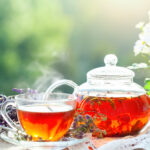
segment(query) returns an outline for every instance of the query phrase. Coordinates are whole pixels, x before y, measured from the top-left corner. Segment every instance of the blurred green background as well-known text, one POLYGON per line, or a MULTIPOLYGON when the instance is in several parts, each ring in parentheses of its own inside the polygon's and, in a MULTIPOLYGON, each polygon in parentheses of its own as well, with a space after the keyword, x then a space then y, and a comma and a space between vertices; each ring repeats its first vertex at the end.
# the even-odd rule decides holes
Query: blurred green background
MULTIPOLYGON (((86 73, 95 67, 104 66, 103 59, 106 54, 113 53, 117 55, 119 60, 118 65, 124 66, 128 66, 135 62, 146 62, 147 60, 140 55, 135 57, 133 51, 133 47, 135 42, 138 38, 139 31, 134 26, 141 21, 148 22, 148 17, 147 13, 150 8, 150 1, 146 0, 82 0, 78 1, 62 0, 12 0, 0 0, 0 93, 9 95, 12 94, 12 88, 25 88, 29 87, 41 90, 45 90, 46 87, 53 82, 61 78, 66 78, 75 81, 78 85, 86 81, 86 73)), ((135 81, 142 85, 145 77, 150 77, 150 74, 148 70, 138 70, 136 73, 135 81)))

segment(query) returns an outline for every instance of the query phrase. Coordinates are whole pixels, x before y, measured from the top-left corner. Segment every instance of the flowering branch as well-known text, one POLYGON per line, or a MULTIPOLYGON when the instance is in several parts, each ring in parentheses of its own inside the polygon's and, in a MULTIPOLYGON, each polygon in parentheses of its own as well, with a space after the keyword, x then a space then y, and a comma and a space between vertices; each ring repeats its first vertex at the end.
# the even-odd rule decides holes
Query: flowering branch
POLYGON ((135 26, 137 27, 135 28, 139 28, 141 31, 141 33, 139 35, 139 40, 136 41, 135 45, 133 50, 135 55, 136 56, 140 54, 143 54, 147 56, 150 56, 150 10, 148 14, 149 16, 149 22, 146 24, 143 23, 145 22, 141 22, 135 26))
MULTIPOLYGON (((136 25, 136 28, 138 28, 142 31, 141 32, 139 35, 139 40, 136 41, 135 45, 133 50, 135 55, 136 56, 140 54, 142 54, 142 56, 148 57, 149 60, 150 58, 150 10, 148 13, 149 17, 149 21, 146 25, 144 22, 140 22, 140 23, 136 25)), ((141 64, 133 63, 135 64, 131 64, 133 65, 128 67, 130 69, 148 68, 150 68, 150 65, 144 64, 146 63, 139 63, 141 64)), ((144 87, 148 95, 150 95, 150 78, 146 78, 145 80, 145 84, 144 87)), ((150 60, 147 62, 150 63, 150 60)))

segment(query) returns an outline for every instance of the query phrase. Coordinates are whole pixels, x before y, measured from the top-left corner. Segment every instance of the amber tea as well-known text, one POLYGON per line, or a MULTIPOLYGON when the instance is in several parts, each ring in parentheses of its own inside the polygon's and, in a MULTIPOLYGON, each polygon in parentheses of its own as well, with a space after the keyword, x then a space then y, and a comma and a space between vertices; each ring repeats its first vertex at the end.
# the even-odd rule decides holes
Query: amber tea
POLYGON ((22 106, 17 110, 19 118, 21 125, 28 135, 30 135, 35 139, 33 140, 43 139, 41 140, 55 141, 59 140, 67 131, 69 128, 72 122, 73 118, 74 110, 71 106, 62 104, 52 104, 48 105, 44 104, 41 105, 37 104, 39 105, 34 105, 22 106))

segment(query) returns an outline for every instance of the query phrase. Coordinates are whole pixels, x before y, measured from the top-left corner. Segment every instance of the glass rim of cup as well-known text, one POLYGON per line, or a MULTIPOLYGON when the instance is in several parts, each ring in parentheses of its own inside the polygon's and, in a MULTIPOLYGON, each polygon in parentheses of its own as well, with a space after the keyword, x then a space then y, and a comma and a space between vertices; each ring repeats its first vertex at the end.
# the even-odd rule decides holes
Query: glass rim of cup
POLYGON ((57 93, 59 92, 51 93, 49 94, 49 98, 52 98, 50 99, 43 100, 40 98, 38 99, 33 96, 38 95, 42 95, 45 93, 43 92, 39 93, 35 93, 34 95, 26 94, 27 93, 23 94, 20 94, 16 95, 14 99, 16 100, 23 101, 38 102, 61 102, 70 101, 74 101, 76 100, 76 96, 74 94, 64 93, 57 93), (24 97, 28 95, 32 96, 34 97, 24 97), (52 96, 57 96, 55 97, 50 97, 52 96))

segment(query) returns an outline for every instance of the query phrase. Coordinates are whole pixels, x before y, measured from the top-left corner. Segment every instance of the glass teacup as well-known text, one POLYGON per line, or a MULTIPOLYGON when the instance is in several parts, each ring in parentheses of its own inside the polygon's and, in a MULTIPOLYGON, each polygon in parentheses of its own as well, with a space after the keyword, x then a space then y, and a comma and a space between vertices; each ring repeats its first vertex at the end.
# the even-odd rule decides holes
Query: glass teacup
POLYGON ((18 119, 20 123, 21 127, 27 134, 31 136, 34 141, 40 140, 49 141, 56 141, 63 137, 70 127, 73 120, 73 118, 76 106, 76 99, 73 95, 69 94, 61 93, 54 93, 49 95, 48 99, 44 100, 42 100, 43 94, 25 95, 27 94, 18 95, 15 97, 15 101, 14 102, 10 101, 6 101, 2 106, 2 110, 1 111, 2 115, 6 121, 10 126, 11 127, 16 130, 18 129, 18 125, 15 124, 9 117, 6 110, 9 105, 11 105, 16 106, 18 119))

